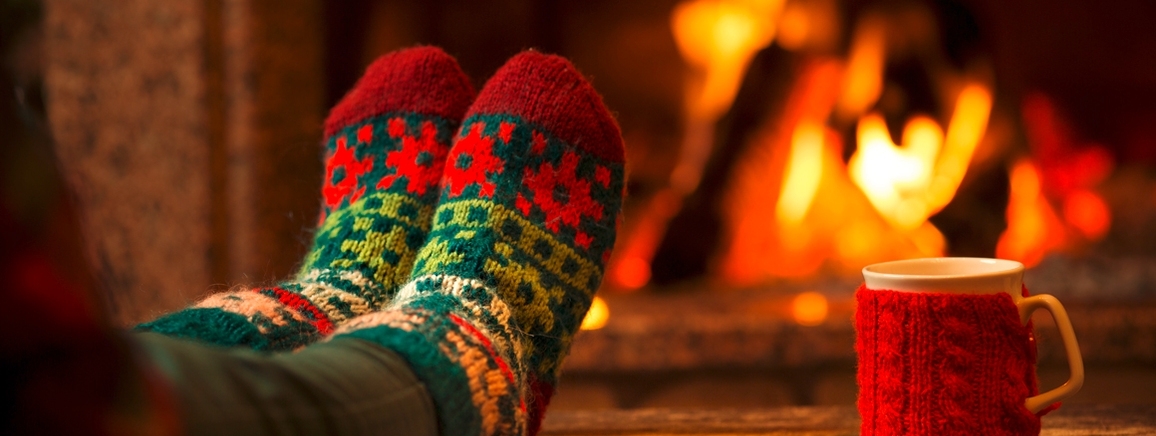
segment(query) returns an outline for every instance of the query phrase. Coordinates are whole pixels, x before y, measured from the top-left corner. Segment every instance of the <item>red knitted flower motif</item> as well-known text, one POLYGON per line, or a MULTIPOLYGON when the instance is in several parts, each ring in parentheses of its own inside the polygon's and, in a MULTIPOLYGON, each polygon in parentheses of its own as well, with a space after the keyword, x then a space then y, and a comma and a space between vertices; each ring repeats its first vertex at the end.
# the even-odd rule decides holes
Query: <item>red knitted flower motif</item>
MULTIPOLYGON (((536 172, 529 168, 526 169, 524 181, 533 193, 533 201, 545 214, 545 227, 554 232, 558 232, 562 223, 577 230, 582 215, 600 221, 603 213, 603 206, 591 197, 591 183, 577 176, 577 169, 580 158, 576 153, 569 152, 563 155, 560 165, 556 168, 549 162, 541 164, 536 172)), ((576 243, 587 249, 593 238, 578 229, 575 239, 576 243)), ((525 214, 530 208, 520 208, 525 214)))
POLYGON ((404 129, 394 129, 392 120, 389 134, 393 137, 401 137, 402 144, 400 149, 388 153, 385 161, 386 165, 396 169, 395 173, 382 178, 376 186, 379 189, 386 189, 392 186, 394 182, 402 176, 407 178, 406 190, 410 193, 423 195, 437 183, 442 171, 448 149, 436 141, 437 130, 433 122, 427 121, 422 124, 420 136, 415 137, 404 134, 404 129))
POLYGON ((473 125, 468 135, 460 139, 450 152, 444 172, 444 185, 449 191, 450 197, 460 196, 467 185, 478 183, 481 187, 479 195, 485 197, 493 197, 495 186, 493 182, 489 181, 487 174, 497 174, 503 171, 504 161, 493 155, 494 138, 481 136, 484 124, 479 122, 473 125))
POLYGON ((349 198, 350 203, 355 201, 366 191, 364 186, 354 191, 357 186, 359 177, 372 169, 373 163, 370 156, 358 161, 354 154, 354 148, 347 146, 346 137, 339 137, 336 142, 336 149, 331 157, 327 161, 326 166, 325 185, 322 192, 327 208, 332 209, 339 207, 343 199, 351 193, 354 194, 349 198), (334 182, 334 175, 338 169, 343 169, 344 175, 340 181, 334 182))

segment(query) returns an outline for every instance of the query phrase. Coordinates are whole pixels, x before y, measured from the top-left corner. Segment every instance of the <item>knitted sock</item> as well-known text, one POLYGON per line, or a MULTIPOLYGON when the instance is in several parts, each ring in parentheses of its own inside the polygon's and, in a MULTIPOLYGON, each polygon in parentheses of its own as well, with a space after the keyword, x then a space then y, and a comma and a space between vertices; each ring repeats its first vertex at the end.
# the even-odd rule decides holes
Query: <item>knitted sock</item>
POLYGON ((858 407, 862 420, 861 435, 1037 435, 1040 431, 1040 418, 1025 407, 1025 399, 1038 393, 1035 371, 1036 352, 1030 326, 1021 324, 1016 306, 1007 294, 953 294, 900 292, 860 288, 856 294, 857 306, 855 320, 857 340, 859 396, 858 407))
POLYGON ((474 94, 469 81, 452 58, 435 47, 418 47, 388 54, 375 61, 356 85, 331 112, 324 126, 326 155, 321 222, 297 279, 278 285, 213 295, 190 308, 142 325, 140 329, 227 346, 241 345, 264 350, 285 350, 299 348, 332 332, 336 323, 378 309, 388 302, 397 288, 407 280, 418 248, 425 241, 450 140, 474 94))
POLYGON ((401 290, 389 310, 352 320, 340 333, 384 344, 402 354, 429 389, 436 405, 443 434, 536 434, 557 381, 560 365, 600 283, 613 242, 623 193, 623 147, 619 129, 598 95, 569 62, 562 58, 528 51, 511 59, 487 84, 468 113, 447 162, 441 196, 428 242, 421 248, 413 273, 414 280, 401 290))

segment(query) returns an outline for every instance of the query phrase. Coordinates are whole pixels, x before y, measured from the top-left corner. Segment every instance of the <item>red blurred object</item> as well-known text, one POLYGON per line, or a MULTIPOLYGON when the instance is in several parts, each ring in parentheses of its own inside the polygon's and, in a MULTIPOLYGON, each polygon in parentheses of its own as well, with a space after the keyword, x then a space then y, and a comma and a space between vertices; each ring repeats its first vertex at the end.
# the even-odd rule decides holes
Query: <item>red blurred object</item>
POLYGON ((1044 94, 1036 93, 1027 96, 1023 101, 1022 109, 1025 131, 1033 156, 1039 167, 1043 181, 1042 188, 1049 197, 1062 198, 1080 189, 1093 187, 1107 178, 1114 168, 1114 160, 1112 155, 1104 146, 1094 143, 1080 141, 1074 132, 1071 123, 1056 107, 1052 100, 1044 94))

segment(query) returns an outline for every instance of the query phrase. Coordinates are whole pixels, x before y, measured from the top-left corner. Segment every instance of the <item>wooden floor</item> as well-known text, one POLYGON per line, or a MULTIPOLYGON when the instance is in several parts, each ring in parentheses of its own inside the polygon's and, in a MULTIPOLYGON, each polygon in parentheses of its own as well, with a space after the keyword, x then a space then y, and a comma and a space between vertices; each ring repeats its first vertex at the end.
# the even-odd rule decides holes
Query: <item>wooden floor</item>
MULTIPOLYGON (((854 407, 800 407, 759 410, 688 410, 652 409, 592 411, 564 411, 548 414, 541 434, 546 435, 776 435, 811 436, 856 435, 859 430, 859 421, 854 407)), ((1064 407, 1044 417, 1042 436, 1121 435, 1156 435, 1156 405, 1107 405, 1095 406, 1064 407)))

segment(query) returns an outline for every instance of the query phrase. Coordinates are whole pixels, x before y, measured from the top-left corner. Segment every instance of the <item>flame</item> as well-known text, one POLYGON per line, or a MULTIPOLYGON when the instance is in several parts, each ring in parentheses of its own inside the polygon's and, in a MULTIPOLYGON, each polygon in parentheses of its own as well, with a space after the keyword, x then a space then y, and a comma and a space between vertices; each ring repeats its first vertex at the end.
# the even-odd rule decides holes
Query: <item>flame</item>
POLYGON ((986 128, 992 102, 990 92, 982 85, 974 84, 964 88, 959 94, 946 136, 936 121, 926 116, 915 116, 909 119, 903 131, 902 147, 895 145, 881 115, 871 114, 860 119, 857 131, 858 149, 848 165, 851 175, 884 218, 901 231, 912 231, 923 226, 929 217, 947 205, 954 196, 963 178, 986 128))
POLYGON ((1041 191, 1041 180, 1039 171, 1034 163, 1027 159, 1022 159, 1013 166, 1010 175, 1010 192, 1007 213, 1008 227, 997 242, 996 257, 1020 261, 1028 267, 1037 265, 1046 253, 1062 247, 1064 233, 1062 224, 1054 211, 1041 191))
POLYGON ((924 194, 931 177, 932 169, 942 143, 942 131, 932 119, 921 116, 914 117, 908 122, 903 135, 904 147, 900 148, 891 142, 890 134, 881 115, 873 114, 861 119, 857 131, 859 148, 849 163, 850 176, 863 190, 867 197, 884 218, 901 230, 910 230, 916 228, 929 216, 929 208, 924 194))
POLYGON ((1007 216, 1008 226, 997 245, 997 256, 1023 261, 1028 267, 1036 264, 1052 251, 1079 249, 1083 244, 1102 239, 1111 227, 1112 214, 1106 202, 1093 188, 1107 178, 1115 165, 1111 155, 1102 145, 1079 140, 1068 120, 1045 94, 1033 94, 1025 99, 1022 108, 1026 135, 1034 157, 1020 161, 1011 169, 1012 181, 1007 216), (1059 215, 1052 206, 1057 204, 1063 207, 1059 215))
POLYGON ((694 0, 681 3, 675 7, 671 17, 671 25, 678 49, 691 68, 685 91, 686 130, 679 159, 670 177, 671 187, 680 195, 690 194, 697 186, 712 146, 714 124, 734 99, 749 62, 756 52, 770 44, 774 36, 777 18, 785 0, 694 0))
POLYGON ((688 109, 692 118, 714 119, 731 104, 737 91, 741 77, 754 53, 770 43, 775 33, 775 20, 784 0, 698 0, 680 3, 673 11, 671 24, 678 48, 684 59, 693 67, 704 73, 701 81, 692 84, 693 92, 688 93, 688 109))
POLYGON ((678 211, 681 206, 681 199, 673 189, 667 188, 658 192, 641 206, 639 213, 632 215, 632 219, 624 222, 619 234, 627 236, 617 241, 607 268, 606 282, 609 286, 626 291, 638 290, 649 282, 651 275, 650 263, 666 230, 666 224, 678 211))
POLYGON ((835 108, 836 115, 841 119, 848 120, 859 114, 865 113, 878 99, 882 89, 884 65, 886 57, 886 22, 876 17, 870 16, 861 21, 854 32, 844 79, 842 95, 835 108))
MULTIPOLYGON (((770 277, 792 278, 810 276, 825 268, 850 274, 868 264, 892 259, 943 255, 945 239, 931 223, 921 222, 902 230, 883 217, 861 187, 852 179, 848 166, 843 163, 840 134, 819 122, 827 118, 838 94, 828 84, 837 81, 842 69, 834 62, 816 62, 804 66, 797 83, 788 97, 781 121, 767 124, 753 135, 750 150, 735 173, 725 211, 731 236, 719 259, 719 272, 728 283, 748 286, 770 277)), ((902 149, 905 159, 921 162, 923 175, 907 176, 915 186, 926 186, 933 177, 932 169, 944 134, 933 121, 924 117, 912 121, 907 135, 916 145, 902 149)), ((867 135, 872 141, 885 139, 894 147, 879 118, 874 128, 884 130, 867 135)))
POLYGON ((810 291, 798 294, 793 300, 791 306, 791 310, 793 317, 798 324, 805 326, 815 326, 823 324, 828 317, 829 307, 828 299, 822 294, 817 292, 810 291))
POLYGON ((824 127, 817 122, 811 120, 800 123, 796 128, 792 138, 789 162, 785 172, 783 187, 776 206, 775 214, 780 223, 791 225, 798 225, 810 207, 822 176, 822 162, 824 127))
POLYGON ((1064 220, 1076 229, 1088 240, 1095 241, 1103 238, 1109 229, 1111 221, 1111 213, 1105 201, 1096 193, 1089 190, 1080 190, 1070 194, 1064 199, 1063 210, 1064 220))
POLYGON ((983 85, 971 84, 963 89, 957 98, 955 110, 949 123, 943 150, 936 169, 936 173, 929 187, 933 210, 938 211, 948 204, 958 189, 974 156, 976 149, 986 130, 992 106, 992 98, 990 90, 983 85))
POLYGON ((580 326, 580 330, 595 330, 603 328, 607 324, 610 314, 608 306, 606 302, 601 297, 595 296, 589 309, 580 326))

